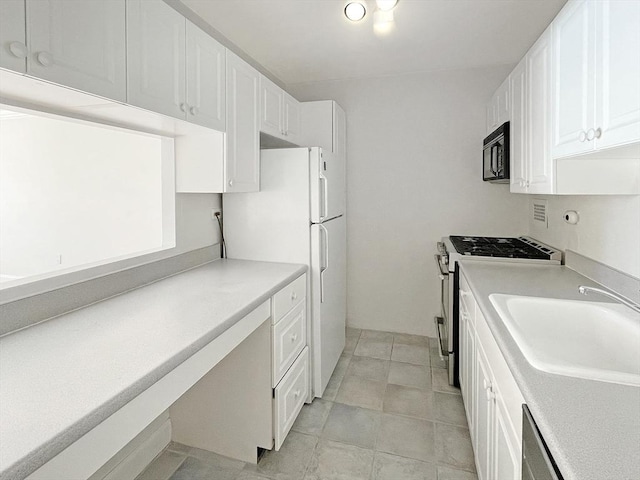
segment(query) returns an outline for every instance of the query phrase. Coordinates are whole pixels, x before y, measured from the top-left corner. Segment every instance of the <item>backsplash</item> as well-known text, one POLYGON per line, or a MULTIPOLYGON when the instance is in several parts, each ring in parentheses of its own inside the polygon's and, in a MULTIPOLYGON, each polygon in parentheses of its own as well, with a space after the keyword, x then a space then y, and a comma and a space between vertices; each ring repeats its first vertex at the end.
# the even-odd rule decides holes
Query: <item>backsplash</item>
MULTIPOLYGON (((529 220, 529 235, 543 242, 564 250, 568 249, 614 268, 635 277, 640 277, 640 196, 535 196, 547 200, 548 227, 533 219, 529 220), (579 222, 574 225, 565 222, 563 217, 566 210, 576 210, 579 215, 579 222)), ((533 197, 530 202, 534 202, 533 197)))

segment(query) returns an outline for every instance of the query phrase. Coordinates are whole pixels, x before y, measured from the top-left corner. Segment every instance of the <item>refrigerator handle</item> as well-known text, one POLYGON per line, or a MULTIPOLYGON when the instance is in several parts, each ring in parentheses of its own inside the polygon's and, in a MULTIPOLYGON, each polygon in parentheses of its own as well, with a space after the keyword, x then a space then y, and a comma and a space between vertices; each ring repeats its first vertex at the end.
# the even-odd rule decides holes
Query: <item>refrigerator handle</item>
POLYGON ((319 175, 320 193, 322 197, 320 202, 321 206, 320 218, 320 222, 324 221, 327 217, 328 209, 328 200, 327 183, 327 179, 321 172, 319 175))
POLYGON ((319 226, 323 233, 321 237, 321 241, 324 245, 323 254, 323 258, 321 258, 320 275, 320 302, 324 304, 324 272, 328 269, 329 265, 329 237, 328 232, 325 226, 319 223, 319 226))

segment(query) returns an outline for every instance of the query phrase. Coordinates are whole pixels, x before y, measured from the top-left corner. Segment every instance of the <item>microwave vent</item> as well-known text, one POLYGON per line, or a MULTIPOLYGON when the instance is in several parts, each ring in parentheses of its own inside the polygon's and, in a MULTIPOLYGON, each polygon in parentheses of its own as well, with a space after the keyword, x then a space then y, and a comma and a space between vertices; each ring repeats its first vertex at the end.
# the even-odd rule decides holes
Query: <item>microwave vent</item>
POLYGON ((541 224, 546 228, 548 227, 547 200, 537 199, 533 199, 532 204, 532 217, 535 222, 539 222, 541 224))

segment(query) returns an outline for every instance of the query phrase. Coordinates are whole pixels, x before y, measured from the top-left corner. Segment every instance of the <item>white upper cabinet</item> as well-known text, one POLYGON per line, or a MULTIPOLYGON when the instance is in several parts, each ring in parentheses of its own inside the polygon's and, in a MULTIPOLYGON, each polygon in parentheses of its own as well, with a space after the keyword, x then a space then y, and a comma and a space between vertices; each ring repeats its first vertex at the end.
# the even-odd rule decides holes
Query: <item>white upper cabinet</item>
POLYGON ((185 94, 185 31, 186 27, 185 18, 161 0, 127 0, 127 34, 128 96, 128 103, 163 114, 185 119, 187 108, 185 94))
POLYGON ((317 146, 340 156, 346 159, 346 120, 345 113, 339 105, 335 102, 330 100, 324 101, 301 102, 301 124, 300 145, 309 146, 317 146))
POLYGON ((493 96, 490 103, 487 107, 487 134, 489 134, 501 125, 510 120, 510 85, 508 77, 500 86, 493 96))
POLYGON ((225 180, 225 192, 253 192, 259 190, 259 132, 260 128, 259 113, 259 88, 260 74, 253 68, 227 49, 226 72, 227 103, 226 108, 227 119, 226 123, 227 133, 226 137, 225 180))
POLYGON ((260 130, 268 135, 285 140, 291 143, 297 143, 300 131, 300 105, 298 101, 264 76, 260 75, 260 130))
POLYGON ((25 27, 26 21, 24 0, 2 0, 0 3, 0 67, 23 73, 26 73, 26 59, 28 55, 25 27))
POLYGON ((0 33, 2 41, 1 66, 73 88, 123 102, 126 98, 125 0, 84 1, 76 0, 28 0, 24 2, 12 0, 2 0, 1 5, 0 33))
POLYGON ((510 191, 516 193, 527 193, 527 118, 527 89, 526 58, 523 58, 510 75, 511 107, 510 134, 510 191))
POLYGON ((596 45, 596 58, 598 70, 603 74, 596 74, 596 127, 602 131, 596 142, 597 147, 602 148, 619 145, 640 140, 640 1, 610 1, 608 2, 596 2, 597 28, 599 41, 596 45))
POLYGON ((186 102, 187 106, 186 120, 221 131, 225 131, 226 115, 226 82, 225 78, 226 64, 225 47, 190 22, 186 20, 186 55, 187 83, 186 102))
POLYGON ((599 1, 577 0, 569 3, 560 13, 553 23, 554 113, 552 154, 554 158, 576 155, 596 150, 640 141, 640 50, 640 3, 636 1, 599 1))

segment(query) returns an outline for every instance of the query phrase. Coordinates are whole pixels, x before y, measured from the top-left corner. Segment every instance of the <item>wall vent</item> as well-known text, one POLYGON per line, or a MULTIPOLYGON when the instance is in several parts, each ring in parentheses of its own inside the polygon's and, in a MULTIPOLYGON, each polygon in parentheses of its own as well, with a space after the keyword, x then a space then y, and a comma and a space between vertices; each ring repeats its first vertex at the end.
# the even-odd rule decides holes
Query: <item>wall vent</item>
POLYGON ((547 200, 539 199, 533 199, 531 205, 532 203, 532 219, 537 223, 544 225, 545 228, 548 228, 548 221, 547 208, 548 204, 547 200))

